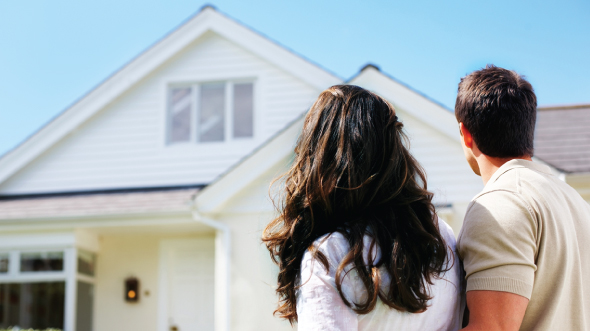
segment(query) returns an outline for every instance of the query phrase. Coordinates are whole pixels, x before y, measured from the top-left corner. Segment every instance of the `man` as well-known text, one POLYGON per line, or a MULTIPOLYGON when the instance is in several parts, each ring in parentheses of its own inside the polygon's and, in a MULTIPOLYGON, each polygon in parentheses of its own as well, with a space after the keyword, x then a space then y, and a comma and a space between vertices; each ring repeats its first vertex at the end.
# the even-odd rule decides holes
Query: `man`
POLYGON ((536 114, 536 97, 529 82, 515 72, 489 65, 484 69, 473 72, 460 81, 455 110, 460 129, 465 156, 473 171, 482 177, 485 187, 472 201, 468 208, 457 246, 466 271, 469 320, 465 330, 590 330, 590 206, 575 190, 552 174, 547 166, 531 162, 536 114))

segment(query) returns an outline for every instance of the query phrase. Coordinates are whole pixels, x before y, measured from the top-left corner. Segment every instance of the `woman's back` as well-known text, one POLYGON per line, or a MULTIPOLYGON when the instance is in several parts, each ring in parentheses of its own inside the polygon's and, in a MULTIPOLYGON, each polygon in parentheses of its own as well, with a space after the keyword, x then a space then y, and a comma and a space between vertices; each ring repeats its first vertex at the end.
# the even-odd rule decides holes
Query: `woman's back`
MULTIPOLYGON (((350 249, 347 239, 342 234, 337 232, 325 235, 314 242, 319 251, 326 255, 330 269, 327 273, 322 263, 313 259, 309 250, 305 253, 301 266, 301 286, 297 291, 297 310, 299 330, 345 331, 368 330, 374 331, 385 330, 458 330, 460 326, 460 318, 463 303, 461 297, 461 270, 455 248, 456 241, 451 228, 443 221, 439 219, 439 229, 448 246, 449 265, 450 269, 444 273, 430 285, 429 292, 432 298, 429 302, 429 307, 425 312, 419 313, 401 312, 389 307, 379 299, 375 308, 367 314, 358 314, 344 304, 336 287, 335 274, 338 266, 350 249)), ((348 267, 343 270, 350 271, 342 280, 342 292, 350 303, 366 301, 366 289, 355 271, 348 267)), ((380 273, 382 280, 381 284, 390 284, 390 275, 381 268, 380 273)), ((370 238, 367 234, 364 239, 364 251, 369 252, 370 238)), ((375 259, 380 260, 380 253, 377 249, 375 259)), ((381 289, 387 292, 386 286, 381 289)), ((366 261, 368 253, 364 253, 366 261)))
POLYGON ((277 293, 279 298, 276 314, 294 323, 299 321, 300 330, 322 330, 395 329, 399 324, 409 323, 420 329, 452 329, 458 326, 458 264, 448 274, 449 281, 438 279, 448 270, 447 261, 459 261, 446 246, 454 247, 455 241, 449 228, 442 221, 439 229, 431 192, 427 188, 426 173, 407 148, 408 139, 392 105, 380 96, 357 86, 337 85, 322 92, 307 114, 295 150, 295 157, 290 168, 278 183, 283 191, 278 204, 280 213, 264 230, 263 239, 272 258, 279 266, 277 293), (375 254, 376 245, 382 247, 379 259, 375 254), (320 249, 309 250, 315 242, 320 249))

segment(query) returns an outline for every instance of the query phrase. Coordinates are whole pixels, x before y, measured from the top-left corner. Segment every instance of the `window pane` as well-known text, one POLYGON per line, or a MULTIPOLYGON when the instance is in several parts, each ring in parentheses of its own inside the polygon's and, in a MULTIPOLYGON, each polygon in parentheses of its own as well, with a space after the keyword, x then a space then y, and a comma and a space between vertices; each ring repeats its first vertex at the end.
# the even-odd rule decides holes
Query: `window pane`
POLYGON ((238 138, 241 137, 253 137, 253 83, 248 83, 246 84, 234 84, 234 93, 233 118, 234 122, 233 131, 233 136, 238 138))
POLYGON ((177 142, 189 141, 191 133, 191 104, 192 100, 191 95, 191 88, 177 88, 175 89, 171 89, 168 115, 169 127, 168 140, 170 143, 177 142))
POLYGON ((42 282, 40 283, 28 283, 0 284, 0 328, 6 328, 10 326, 18 326, 22 328, 44 329, 51 328, 63 329, 64 325, 63 320, 64 314, 65 282, 42 282))
POLYGON ((0 253, 0 273, 6 273, 8 272, 9 262, 9 254, 7 253, 0 253))
POLYGON ((88 283, 77 281, 77 299, 76 303, 77 307, 76 312, 76 330, 85 331, 92 331, 92 322, 93 318, 92 313, 93 309, 94 285, 88 283))
POLYGON ((63 252, 35 252, 33 253, 21 253, 21 264, 20 271, 25 272, 55 271, 63 271, 63 252))
POLYGON ((205 142, 224 141, 224 119, 225 97, 225 84, 210 84, 201 86, 200 103, 198 125, 198 142, 205 142))
POLYGON ((94 276, 95 274, 95 265, 96 257, 93 253, 82 250, 78 250, 78 273, 83 274, 90 276, 94 276))

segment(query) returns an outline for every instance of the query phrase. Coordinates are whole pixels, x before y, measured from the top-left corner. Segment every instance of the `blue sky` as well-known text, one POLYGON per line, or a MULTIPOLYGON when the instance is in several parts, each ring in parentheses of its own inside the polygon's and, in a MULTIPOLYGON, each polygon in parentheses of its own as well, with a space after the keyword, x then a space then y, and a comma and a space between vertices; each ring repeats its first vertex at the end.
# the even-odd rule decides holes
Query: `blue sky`
POLYGON ((345 79, 352 77, 367 62, 375 63, 385 72, 447 106, 453 109, 457 84, 462 76, 489 63, 513 69, 527 76, 535 88, 540 105, 590 103, 590 2, 586 0, 540 1, 472 1, 371 1, 326 0, 298 1, 223 0, 219 1, 159 0, 126 1, 122 0, 83 1, 63 0, 14 0, 0 2, 0 155, 14 147, 123 65, 176 27, 207 3, 230 16, 345 79))

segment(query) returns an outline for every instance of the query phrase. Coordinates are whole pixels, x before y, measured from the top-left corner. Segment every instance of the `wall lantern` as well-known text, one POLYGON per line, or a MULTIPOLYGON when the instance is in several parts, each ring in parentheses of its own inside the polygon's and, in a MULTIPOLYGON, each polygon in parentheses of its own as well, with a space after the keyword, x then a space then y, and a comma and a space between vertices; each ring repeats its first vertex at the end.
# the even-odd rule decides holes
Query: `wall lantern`
POLYGON ((130 302, 138 302, 139 300, 140 288, 139 280, 138 279, 134 277, 130 277, 125 280, 125 301, 130 302))

